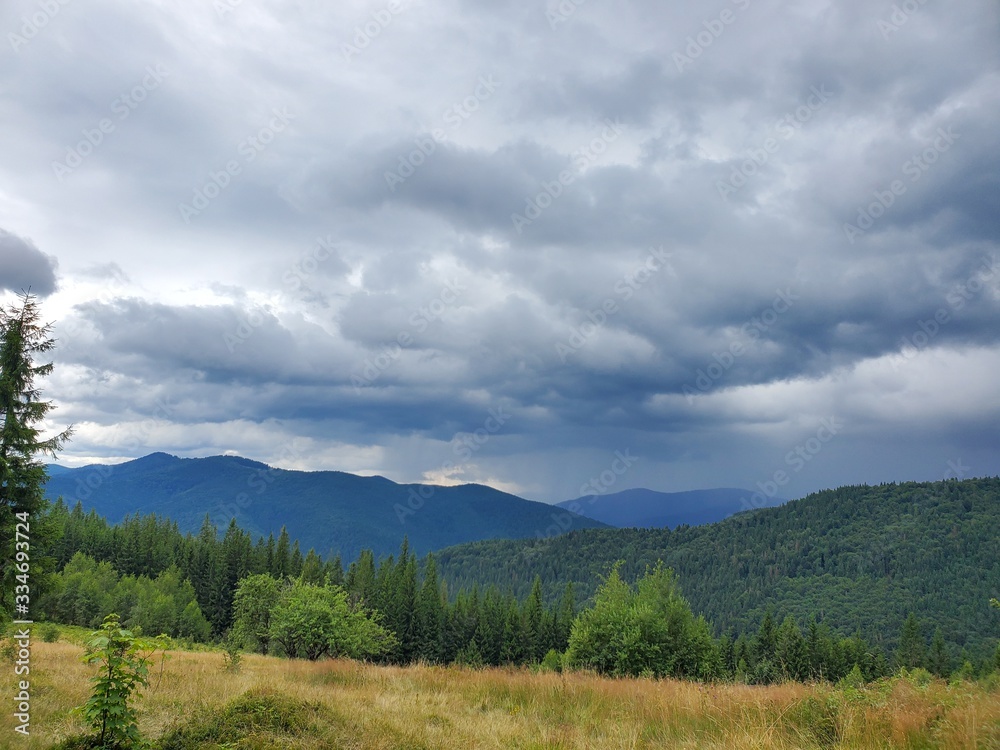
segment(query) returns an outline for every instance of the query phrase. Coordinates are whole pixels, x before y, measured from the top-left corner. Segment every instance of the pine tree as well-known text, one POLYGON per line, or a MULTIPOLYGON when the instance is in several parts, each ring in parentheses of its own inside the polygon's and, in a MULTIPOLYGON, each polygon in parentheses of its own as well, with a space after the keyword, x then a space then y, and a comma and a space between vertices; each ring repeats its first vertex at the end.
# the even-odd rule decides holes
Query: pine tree
POLYGON ((424 579, 417 598, 414 622, 414 657, 436 664, 442 660, 442 638, 445 612, 441 596, 436 564, 433 555, 428 553, 425 564, 424 579))
POLYGON ((299 580, 305 583, 319 585, 324 583, 324 570, 322 562, 313 548, 310 548, 302 564, 299 576, 299 580))
POLYGON ((777 630, 775 652, 776 663, 782 674, 787 679, 793 679, 800 680, 805 678, 809 671, 809 664, 807 644, 797 624, 789 614, 777 630))
POLYGON ((279 536, 274 557, 273 567, 270 572, 276 578, 282 581, 290 575, 291 566, 290 541, 286 527, 282 526, 279 536))
POLYGON ((560 651, 565 651, 568 645, 570 632, 576 615, 575 611, 574 590, 572 583, 567 583, 558 608, 555 626, 555 641, 554 648, 560 651))
POLYGON ((298 578, 301 574, 303 559, 298 540, 296 539, 293 544, 289 565, 288 574, 291 578, 298 578))
POLYGON ((541 578, 536 574, 531 591, 523 606, 523 624, 525 639, 525 657, 531 662, 540 662, 547 650, 547 644, 544 639, 542 629, 543 611, 541 578))
POLYGON ((929 671, 939 677, 946 678, 951 675, 950 659, 941 628, 936 627, 931 643, 930 650, 927 656, 927 667, 929 671))
MULTIPOLYGON (((54 562, 49 558, 31 555, 31 549, 43 550, 51 541, 53 530, 43 518, 46 503, 43 486, 47 478, 45 464, 38 459, 40 455, 54 455, 71 436, 71 428, 43 440, 37 425, 44 420, 53 407, 51 402, 43 401, 34 380, 51 374, 53 364, 35 364, 35 357, 51 350, 55 346, 50 324, 41 324, 38 303, 33 295, 25 292, 19 296, 19 304, 0 309, 0 554, 2 558, 2 618, 15 611, 15 598, 18 586, 30 585, 32 601, 37 601, 48 587, 54 562), (18 568, 17 552, 25 553, 31 560, 30 584, 16 578, 24 572, 18 568), (27 552, 17 543, 25 538, 18 537, 19 523, 21 531, 28 531, 31 547, 27 552)), ((27 619, 29 612, 17 610, 20 619, 27 619)), ((27 598, 16 600, 19 606, 26 606, 27 598)))
POLYGON ((924 666, 925 642, 920 630, 920 626, 915 614, 911 612, 906 619, 902 627, 896 657, 897 667, 915 668, 924 666))

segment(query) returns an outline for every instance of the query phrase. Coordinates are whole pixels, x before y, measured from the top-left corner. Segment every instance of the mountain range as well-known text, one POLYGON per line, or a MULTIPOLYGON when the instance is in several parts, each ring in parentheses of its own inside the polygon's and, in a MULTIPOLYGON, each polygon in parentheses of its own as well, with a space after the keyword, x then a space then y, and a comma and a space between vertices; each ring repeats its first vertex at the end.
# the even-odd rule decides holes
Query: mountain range
POLYGON ((46 490, 50 500, 60 496, 71 506, 78 500, 114 524, 130 514, 154 514, 174 520, 182 532, 197 532, 207 516, 223 532, 233 517, 241 528, 255 536, 277 535, 283 525, 304 551, 312 548, 327 558, 339 553, 346 560, 354 560, 362 549, 372 549, 377 557, 396 552, 405 536, 414 552, 421 553, 460 543, 491 538, 517 538, 552 535, 566 531, 606 526, 601 522, 478 484, 447 486, 396 483, 382 477, 364 477, 337 471, 308 472, 277 469, 239 456, 180 458, 161 452, 116 465, 92 465, 79 468, 50 467, 46 490))
POLYGON ((425 552, 456 544, 494 538, 548 537, 583 528, 696 525, 718 521, 747 507, 748 490, 724 489, 669 493, 640 489, 567 501, 554 506, 529 500, 482 485, 468 484, 448 487, 422 484, 398 484, 380 476, 365 477, 337 471, 297 471, 277 469, 239 456, 180 458, 161 452, 116 465, 91 465, 79 468, 50 465, 46 491, 51 500, 61 495, 70 506, 78 500, 115 524, 129 514, 154 514, 176 521, 181 531, 198 532, 206 516, 222 531, 234 517, 240 527, 254 535, 278 534, 283 525, 305 551, 312 548, 325 557, 337 554, 352 560, 362 548, 372 549, 377 556, 394 553, 406 536, 415 552, 425 552))

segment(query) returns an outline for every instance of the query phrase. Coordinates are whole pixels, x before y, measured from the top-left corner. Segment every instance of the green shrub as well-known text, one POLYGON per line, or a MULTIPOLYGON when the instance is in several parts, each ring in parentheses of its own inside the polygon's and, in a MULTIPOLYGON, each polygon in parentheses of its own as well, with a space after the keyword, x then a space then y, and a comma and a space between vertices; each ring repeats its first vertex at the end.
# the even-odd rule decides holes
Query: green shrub
POLYGON ((91 679, 93 687, 90 699, 76 710, 96 732, 97 747, 116 748, 130 748, 141 744, 134 707, 130 701, 148 682, 148 666, 155 651, 161 648, 160 641, 137 638, 132 631, 122 628, 117 614, 110 614, 105 618, 101 628, 93 633, 82 658, 84 662, 98 665, 99 673, 91 679))
POLYGON ((227 635, 222 644, 224 649, 223 658, 223 670, 227 672, 237 673, 240 671, 242 658, 242 646, 241 639, 231 631, 227 635))
POLYGON ((807 741, 811 740, 823 748, 833 748, 839 743, 841 735, 840 716, 840 708, 835 695, 825 697, 811 696, 793 706, 787 714, 787 719, 807 741))
MULTIPOLYGON (((159 750, 193 750, 214 745, 244 747, 243 741, 248 737, 258 738, 262 735, 273 737, 299 736, 315 731, 317 720, 326 710, 321 705, 295 700, 283 694, 263 691, 250 691, 233 700, 221 710, 203 710, 183 725, 167 732, 155 746, 159 750)), ((275 746, 282 746, 279 741, 275 746)))
POLYGON ((43 641, 47 643, 52 643, 58 641, 60 634, 59 628, 53 623, 44 623, 39 629, 40 636, 43 641))
POLYGON ((561 672, 563 668, 563 654, 551 648, 545 655, 541 663, 541 667, 543 671, 561 672))

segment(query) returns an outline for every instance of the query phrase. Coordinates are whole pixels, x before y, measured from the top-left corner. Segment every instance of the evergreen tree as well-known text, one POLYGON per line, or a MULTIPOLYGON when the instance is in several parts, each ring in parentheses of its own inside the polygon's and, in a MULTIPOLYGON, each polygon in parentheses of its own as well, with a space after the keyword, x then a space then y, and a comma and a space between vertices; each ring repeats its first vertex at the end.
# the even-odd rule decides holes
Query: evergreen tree
POLYGON ((801 680, 806 678, 809 674, 809 658, 807 644, 797 624, 789 614, 778 629, 776 635, 775 656, 776 664, 784 679, 801 680))
POLYGON ((40 455, 53 455, 70 438, 71 428, 43 440, 39 427, 53 407, 51 402, 43 401, 35 380, 51 373, 53 364, 35 364, 35 358, 51 350, 56 342, 50 337, 51 324, 40 324, 40 312, 35 297, 28 293, 19 294, 19 304, 0 308, 0 554, 2 558, 2 619, 16 611, 20 620, 30 617, 27 607, 29 602, 37 602, 50 583, 55 561, 39 553, 52 543, 53 529, 42 519, 46 504, 43 486, 47 478, 45 464, 38 459, 40 455), (18 553, 30 562, 30 584, 18 558, 18 553), (30 548, 26 550, 25 538, 30 540, 30 548), (17 530, 28 533, 18 537, 17 530))
POLYGON ((270 573, 280 581, 291 575, 291 563, 290 540, 286 527, 282 525, 277 543, 272 567, 270 573))
POLYGON ((425 564, 424 579, 417 598, 414 622, 414 634, 413 657, 437 664, 442 658, 442 639, 445 613, 440 591, 440 585, 434 556, 428 553, 425 564))
POLYGON ((555 642, 552 646, 559 651, 565 651, 568 645, 570 631, 576 615, 573 583, 567 583, 558 608, 555 624, 555 642))
POLYGON ((292 550, 290 558, 288 573, 289 577, 294 578, 298 578, 301 574, 303 562, 303 557, 301 553, 298 540, 295 540, 292 546, 292 550))
POLYGON ((930 650, 927 655, 927 667, 929 671, 939 677, 946 678, 951 675, 950 659, 941 628, 936 627, 931 643, 930 650))
POLYGON ((542 627, 544 614, 543 607, 541 577, 536 575, 531 591, 524 605, 523 612, 523 624, 525 636, 525 649, 527 659, 532 662, 540 662, 548 649, 548 642, 545 638, 542 627))
POLYGON ((329 577, 329 582, 333 585, 342 586, 345 582, 345 577, 343 565, 340 554, 337 554, 333 560, 326 563, 325 568, 325 575, 329 577))
POLYGON ((324 568, 320 559, 314 549, 310 548, 302 564, 299 576, 300 581, 317 585, 324 583, 324 568))
POLYGON ((915 614, 911 612, 903 623, 899 640, 899 645, 896 655, 896 661, 897 667, 915 668, 924 666, 925 644, 918 621, 915 614))

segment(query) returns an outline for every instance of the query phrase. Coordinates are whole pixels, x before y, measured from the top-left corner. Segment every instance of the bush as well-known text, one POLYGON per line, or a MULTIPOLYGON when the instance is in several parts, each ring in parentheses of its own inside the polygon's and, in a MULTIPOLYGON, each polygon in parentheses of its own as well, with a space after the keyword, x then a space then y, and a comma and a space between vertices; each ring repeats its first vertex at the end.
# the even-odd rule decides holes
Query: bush
POLYGON ((830 695, 825 698, 811 696, 793 706, 787 716, 790 723, 797 728, 804 739, 814 742, 823 748, 833 748, 840 742, 841 732, 840 708, 834 695, 830 695))
POLYGON ((545 655, 541 663, 541 667, 543 671, 562 672, 563 666, 563 655, 554 649, 550 649, 545 655))
POLYGON ((285 737, 302 735, 314 731, 321 716, 327 712, 321 705, 294 700, 283 694, 263 691, 251 691, 233 700, 221 710, 204 710, 181 726, 168 731, 156 745, 157 750, 195 750, 207 746, 246 747, 243 741, 248 737, 258 738, 262 735, 285 737))
POLYGON ((47 623, 42 625, 39 630, 41 639, 47 643, 53 643, 58 641, 60 634, 59 628, 53 623, 47 623))
POLYGON ((613 676, 710 677, 718 670, 718 656, 707 624, 702 618, 695 618, 687 602, 681 595, 674 573, 660 562, 641 578, 634 589, 622 580, 617 563, 596 593, 594 606, 580 614, 572 624, 565 664, 613 676))
POLYGON ((242 659, 242 644, 240 638, 230 631, 223 642, 224 651, 223 656, 223 670, 227 672, 239 673, 242 659))
POLYGON ((148 682, 148 665, 155 651, 161 647, 160 641, 139 639, 129 630, 122 628, 117 614, 109 614, 100 629, 92 634, 82 658, 84 662, 98 665, 100 671, 91 680, 93 687, 91 698, 76 710, 96 732, 97 747, 128 748, 141 744, 136 721, 136 711, 130 701, 148 682))

